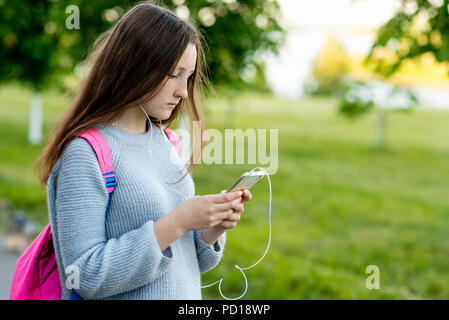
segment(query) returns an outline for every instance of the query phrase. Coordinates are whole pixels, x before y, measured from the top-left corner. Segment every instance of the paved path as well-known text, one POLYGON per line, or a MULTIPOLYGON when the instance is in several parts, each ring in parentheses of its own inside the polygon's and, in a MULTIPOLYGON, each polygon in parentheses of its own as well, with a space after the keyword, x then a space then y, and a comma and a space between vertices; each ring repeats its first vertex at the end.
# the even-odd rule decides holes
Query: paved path
POLYGON ((14 269, 19 255, 7 252, 5 250, 3 246, 3 236, 4 235, 0 234, 0 300, 9 300, 9 295, 12 279, 14 269))

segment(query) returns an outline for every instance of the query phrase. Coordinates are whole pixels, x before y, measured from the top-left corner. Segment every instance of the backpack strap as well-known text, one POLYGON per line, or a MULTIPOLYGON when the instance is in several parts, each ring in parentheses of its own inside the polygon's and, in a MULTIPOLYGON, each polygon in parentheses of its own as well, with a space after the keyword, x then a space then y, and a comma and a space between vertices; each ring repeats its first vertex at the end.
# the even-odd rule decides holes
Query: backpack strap
POLYGON ((115 175, 113 166, 112 161, 110 149, 105 139, 97 129, 93 128, 83 133, 77 133, 76 136, 86 139, 89 143, 95 152, 104 178, 108 193, 112 193, 115 188, 117 184, 117 180, 115 175))
POLYGON ((179 136, 172 130, 168 128, 164 127, 164 131, 169 140, 173 145, 179 156, 181 157, 181 142, 179 136))
MULTIPOLYGON (((106 187, 109 195, 108 200, 108 205, 106 210, 106 214, 110 203, 111 195, 115 188, 117 184, 117 180, 114 171, 111 154, 109 146, 104 138, 98 130, 94 128, 82 133, 78 133, 75 135, 88 141, 91 146, 96 154, 101 170, 103 176, 105 180, 106 187)), ((72 289, 71 293, 70 300, 84 300, 76 291, 72 289)))

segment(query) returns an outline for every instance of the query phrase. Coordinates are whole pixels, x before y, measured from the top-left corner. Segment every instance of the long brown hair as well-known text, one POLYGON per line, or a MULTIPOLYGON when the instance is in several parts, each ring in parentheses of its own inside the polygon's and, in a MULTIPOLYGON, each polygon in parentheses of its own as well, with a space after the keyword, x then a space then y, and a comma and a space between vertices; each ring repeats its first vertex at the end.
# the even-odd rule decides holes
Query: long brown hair
MULTIPOLYGON (((172 112, 171 117, 161 122, 167 127, 181 115, 183 111, 187 113, 190 122, 201 121, 201 136, 199 140, 194 136, 191 125, 191 145, 192 153, 187 172, 191 172, 196 165, 193 159, 198 156, 195 151, 203 151, 204 116, 201 104, 205 88, 212 90, 210 83, 207 79, 205 70, 206 64, 204 47, 205 42, 201 34, 191 22, 179 18, 168 9, 148 1, 137 4, 121 17, 119 21, 97 39, 91 49, 86 62, 90 69, 87 75, 80 85, 73 103, 54 126, 50 141, 36 161, 35 167, 42 187, 46 186, 53 167, 69 142, 74 139, 76 133, 83 132, 95 127, 100 124, 113 121, 122 115, 125 109, 137 103, 143 103, 153 98, 166 82, 189 43, 195 44, 197 51, 196 67, 188 84, 188 98, 180 102, 172 112)), ((149 117, 152 122, 159 126, 159 120, 149 117)))

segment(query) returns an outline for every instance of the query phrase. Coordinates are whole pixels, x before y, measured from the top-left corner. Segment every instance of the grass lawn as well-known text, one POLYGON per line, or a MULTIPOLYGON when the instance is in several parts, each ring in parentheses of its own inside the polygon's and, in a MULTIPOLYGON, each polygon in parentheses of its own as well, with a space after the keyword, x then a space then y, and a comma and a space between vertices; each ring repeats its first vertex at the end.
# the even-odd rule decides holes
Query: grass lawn
MULTIPOLYGON (((394 113, 389 116, 385 151, 381 153, 372 150, 377 117, 374 113, 354 122, 336 116, 336 101, 324 98, 306 98, 292 102, 261 93, 239 93, 233 101, 234 115, 232 121, 227 118, 228 103, 224 100, 210 100, 207 106, 207 128, 274 129, 279 129, 279 169, 271 178, 273 190, 271 250, 260 264, 245 272, 250 286, 244 299, 449 299, 449 243, 446 239, 449 228, 449 111, 417 111, 410 113, 394 113), (367 290, 365 282, 368 276, 364 270, 370 265, 377 265, 380 271, 380 289, 367 290)), ((43 145, 34 147, 26 144, 26 135, 29 93, 14 86, 0 87, 0 198, 5 197, 42 225, 48 222, 45 196, 33 174, 32 166, 43 145)), ((228 231, 227 246, 221 263, 213 270, 204 274, 202 278, 204 286, 223 277, 222 292, 229 297, 239 297, 244 291, 244 277, 234 266, 248 267, 264 254, 268 239, 268 215, 269 193, 267 179, 263 178, 252 190, 254 200, 247 204, 241 221, 235 229, 228 231)), ((234 165, 215 164, 200 166, 193 174, 198 194, 216 193, 230 186, 241 173, 258 165, 234 165)), ((67 105, 60 94, 50 92, 43 95, 45 126, 46 131, 67 105)), ((220 298, 217 286, 202 290, 204 299, 220 298)))

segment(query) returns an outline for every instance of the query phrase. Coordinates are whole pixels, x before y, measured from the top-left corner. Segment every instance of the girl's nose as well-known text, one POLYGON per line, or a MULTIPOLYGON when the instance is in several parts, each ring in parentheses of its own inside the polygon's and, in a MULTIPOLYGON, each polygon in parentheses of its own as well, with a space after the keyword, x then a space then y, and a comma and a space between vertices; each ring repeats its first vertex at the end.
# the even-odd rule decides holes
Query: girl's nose
POLYGON ((182 99, 186 99, 188 96, 187 86, 188 85, 184 84, 180 87, 179 86, 175 92, 175 96, 180 98, 182 99))

